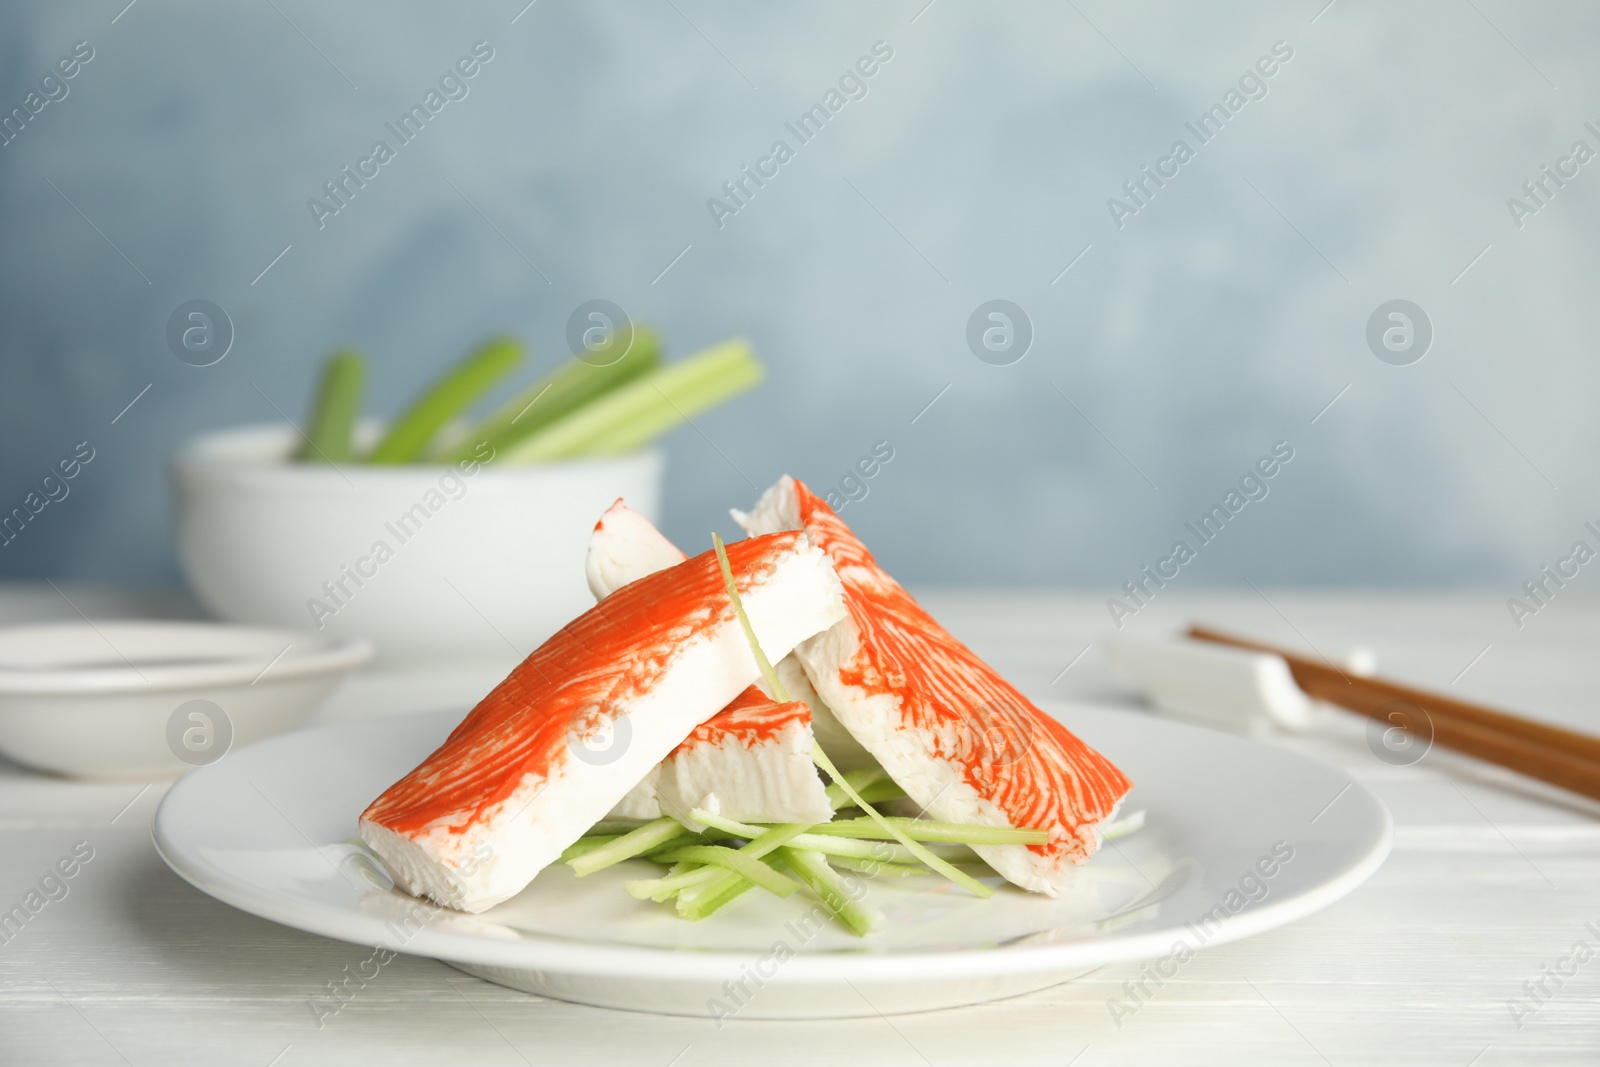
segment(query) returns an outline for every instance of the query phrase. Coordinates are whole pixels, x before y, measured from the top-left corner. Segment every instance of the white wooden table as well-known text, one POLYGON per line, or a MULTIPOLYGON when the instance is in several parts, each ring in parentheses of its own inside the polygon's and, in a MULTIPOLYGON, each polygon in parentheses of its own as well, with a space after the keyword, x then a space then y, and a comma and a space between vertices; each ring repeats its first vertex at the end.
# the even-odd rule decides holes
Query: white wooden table
MULTIPOLYGON (((43 777, 0 762, 0 906, 9 907, 78 841, 89 841, 95 856, 19 936, 0 946, 0 1064, 469 1064, 763 1064, 855 1062, 881 1067, 959 1064, 1430 1064, 1597 1063, 1600 1053, 1600 806, 1438 750, 1413 767, 1392 767, 1371 754, 1360 723, 1333 713, 1317 736, 1274 741, 1347 769, 1386 799, 1398 824, 1393 856, 1368 884, 1326 911, 1279 931, 1202 952, 1134 1017, 1115 1025, 1106 1004, 1138 967, 1114 965, 1069 985, 993 1005, 896 1018, 812 1023, 735 1022, 718 1031, 709 1021, 614 1012, 543 1000, 477 981, 433 960, 402 957, 320 1030, 307 999, 370 951, 280 927, 208 899, 167 870, 152 850, 149 825, 164 786, 78 783, 43 777), (1543 980, 1548 994, 1530 1001, 1523 983, 1543 980), (1562 963, 1585 940, 1595 957, 1562 963), (1573 970, 1558 987, 1546 967, 1573 970)), ((1377 651, 1381 672, 1584 729, 1600 732, 1600 603, 1559 600, 1517 633, 1498 596, 1271 592, 1267 594, 1167 595, 1136 620, 1142 628, 1200 618, 1288 644, 1313 643, 1330 656, 1359 642, 1377 651)), ((927 594, 927 605, 1032 696, 1122 702, 1094 647, 1061 673, 1109 624, 1100 596, 970 592, 927 594)), ((320 713, 325 718, 468 703, 492 683, 505 663, 404 675, 374 671, 347 684, 320 713)), ((91 616, 185 612, 182 599, 66 589, 91 616)), ((53 589, 0 586, 0 623, 75 615, 53 589)))

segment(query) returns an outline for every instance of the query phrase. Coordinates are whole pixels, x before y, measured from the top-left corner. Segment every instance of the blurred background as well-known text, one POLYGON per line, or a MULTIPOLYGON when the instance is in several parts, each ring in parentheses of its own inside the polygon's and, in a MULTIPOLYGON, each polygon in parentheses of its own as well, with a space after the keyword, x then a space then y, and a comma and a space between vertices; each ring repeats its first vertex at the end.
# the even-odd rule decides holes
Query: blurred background
POLYGON ((830 488, 882 440, 894 454, 843 514, 906 582, 1070 585, 1112 596, 1282 441, 1294 457, 1182 574, 1190 585, 1480 585, 1510 596, 1598 520, 1593 352, 1600 168, 1572 155, 1576 141, 1600 151, 1600 73, 1592 62, 1600 9, 1582 3, 1206 4, 836 2, 793 8, 670 0, 579 5, 562 0, 321 5, 298 0, 11 3, 0 9, 0 111, 16 116, 0 144, 0 510, 10 510, 82 441, 96 451, 69 491, 0 551, 0 576, 176 586, 165 459, 193 434, 237 423, 303 421, 320 359, 336 344, 360 345, 373 359, 371 408, 389 413, 487 333, 525 336, 542 370, 565 358, 568 315, 599 297, 658 327, 677 356, 737 333, 749 337, 771 372, 765 386, 668 439, 665 532, 695 546, 784 471, 830 488), (492 58, 333 215, 309 206, 395 122, 473 48, 492 58), (174 309, 197 298, 224 308, 236 334, 226 359, 198 368, 176 358, 165 333, 174 309), (1000 357, 968 342, 973 312, 995 299, 1014 303, 1032 340, 1000 357), (1426 317, 1389 348, 1369 339, 1369 320, 1392 300, 1410 301, 1426 317), (724 190, 782 141, 793 156, 736 201, 724 190), (36 113, 25 103, 64 56, 89 57, 36 113), (820 103, 829 120, 804 142, 787 127, 820 103), (1204 143, 1189 127, 1216 104, 1228 121, 1204 143), (841 83, 864 56, 875 73, 841 83), (1163 163, 1182 139, 1193 158, 1163 163))

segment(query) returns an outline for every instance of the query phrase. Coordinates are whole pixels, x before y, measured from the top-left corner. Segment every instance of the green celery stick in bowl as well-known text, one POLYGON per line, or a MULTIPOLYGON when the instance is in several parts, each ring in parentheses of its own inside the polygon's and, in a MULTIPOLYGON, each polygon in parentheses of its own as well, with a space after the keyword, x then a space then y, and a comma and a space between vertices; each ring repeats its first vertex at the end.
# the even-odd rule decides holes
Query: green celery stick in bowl
POLYGON ((522 344, 510 338, 493 338, 463 359, 422 393, 390 424, 385 436, 363 455, 352 440, 367 370, 360 353, 342 349, 328 359, 321 378, 305 446, 294 455, 301 462, 361 462, 383 465, 452 463, 482 456, 486 444, 493 458, 522 465, 594 457, 617 457, 637 452, 674 427, 756 387, 765 371, 743 338, 731 339, 671 365, 661 364, 659 337, 649 329, 634 324, 600 348, 560 365, 474 424, 462 418, 467 409, 524 361, 522 344))
POLYGON ((526 438, 503 454, 502 459, 514 463, 532 463, 588 456, 619 455, 638 449, 677 425, 757 386, 764 376, 763 368, 746 341, 736 337, 676 363, 661 366, 604 394, 526 438))
POLYGON ((476 425, 467 430, 454 445, 444 450, 440 458, 447 462, 472 458, 481 444, 487 443, 497 455, 575 412, 605 394, 656 369, 660 365, 659 340, 653 331, 636 325, 629 331, 614 334, 610 345, 581 359, 574 357, 518 393, 476 425))
POLYGON ((297 457, 303 461, 337 463, 352 460, 355 456, 352 434, 358 417, 366 373, 365 358, 354 349, 342 349, 329 356, 325 364, 304 444, 297 457))
POLYGON ((523 361, 523 348, 519 342, 508 338, 497 338, 487 342, 455 366, 418 398, 391 426, 387 434, 366 458, 373 464, 401 464, 419 461, 437 433, 523 361))

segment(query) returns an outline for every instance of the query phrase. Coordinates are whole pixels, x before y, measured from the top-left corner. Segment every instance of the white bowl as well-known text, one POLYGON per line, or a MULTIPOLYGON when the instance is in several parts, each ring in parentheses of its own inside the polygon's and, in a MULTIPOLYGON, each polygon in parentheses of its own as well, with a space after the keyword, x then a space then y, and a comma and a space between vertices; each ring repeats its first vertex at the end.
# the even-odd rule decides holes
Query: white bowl
POLYGON ((206 608, 226 619, 374 640, 385 660, 473 653, 522 656, 594 603, 583 578, 586 541, 599 515, 619 497, 654 521, 658 513, 663 457, 654 449, 623 457, 523 466, 471 464, 406 466, 300 464, 286 461, 299 439, 288 426, 252 426, 200 437, 174 459, 179 557, 192 588, 206 608))
POLYGON ((213 623, 108 621, 0 628, 0 752, 21 763, 62 774, 96 778, 169 777, 222 758, 232 748, 300 726, 346 672, 371 658, 371 644, 213 623))

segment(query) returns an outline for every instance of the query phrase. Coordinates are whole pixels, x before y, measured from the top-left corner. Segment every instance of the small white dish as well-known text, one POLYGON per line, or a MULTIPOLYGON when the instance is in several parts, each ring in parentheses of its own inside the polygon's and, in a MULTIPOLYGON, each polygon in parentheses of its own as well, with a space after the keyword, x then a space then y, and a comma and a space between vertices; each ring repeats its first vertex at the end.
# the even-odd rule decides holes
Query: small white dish
MULTIPOLYGON (((594 603, 584 578, 583 559, 595 521, 619 496, 654 522, 658 515, 664 458, 655 448, 624 456, 523 465, 469 461, 453 465, 390 465, 301 463, 288 461, 301 440, 289 425, 257 425, 202 435, 183 448, 172 461, 178 553, 185 575, 200 601, 215 615, 238 623, 306 629, 330 636, 373 640, 381 658, 392 662, 462 656, 521 657, 594 603)), ((359 436, 374 438, 382 425, 369 421, 359 436)))
POLYGON ((784 900, 753 892, 706 921, 686 924, 661 906, 628 897, 621 883, 659 869, 639 859, 579 880, 562 864, 545 870, 522 894, 478 916, 448 911, 397 891, 355 836, 357 816, 375 796, 432 750, 461 717, 459 713, 364 718, 299 732, 235 753, 228 765, 191 774, 166 794, 153 826, 157 849, 171 867, 200 890, 247 912, 323 936, 446 961, 484 979, 557 999, 609 1007, 720 1019, 851 1017, 935 1009, 1001 999, 1068 981, 1109 962, 1142 959, 1168 978, 1195 950, 1275 928, 1329 905, 1368 879, 1389 852, 1393 823, 1381 800, 1341 772, 1282 749, 1138 713, 1055 704, 1049 710, 1117 763, 1137 784, 1124 809, 1146 811, 1146 827, 1102 850, 1061 897, 1051 899, 1002 886, 990 900, 978 900, 933 877, 866 882, 868 898, 889 920, 864 940, 807 917, 818 905, 802 892, 784 900))
POLYGON ((234 747, 300 726, 345 673, 371 658, 371 645, 292 632, 199 622, 107 621, 0 628, 0 752, 21 764, 66 775, 96 778, 170 777, 218 760, 234 747))

